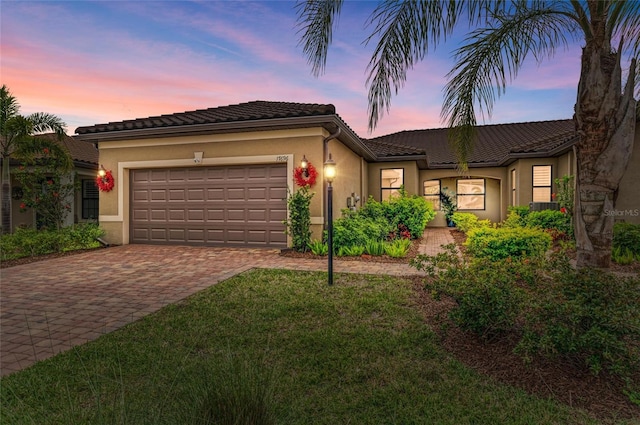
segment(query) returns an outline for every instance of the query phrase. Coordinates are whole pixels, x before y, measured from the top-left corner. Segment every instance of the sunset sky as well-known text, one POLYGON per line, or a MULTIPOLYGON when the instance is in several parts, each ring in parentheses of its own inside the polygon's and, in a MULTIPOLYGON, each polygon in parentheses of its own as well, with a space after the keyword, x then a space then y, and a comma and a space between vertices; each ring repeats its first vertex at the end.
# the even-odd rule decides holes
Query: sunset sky
MULTIPOLYGON (((367 109, 366 68, 374 46, 363 43, 371 29, 364 26, 376 3, 364 1, 346 1, 330 51, 326 74, 314 78, 298 43, 295 3, 290 1, 243 2, 237 1, 119 1, 99 2, 77 1, 3 1, 0 6, 1 32, 1 83, 6 84, 21 106, 21 113, 48 112, 58 115, 68 124, 67 134, 73 134, 78 126, 90 125, 260 100, 334 104, 339 115, 363 138, 405 130, 444 127, 440 114, 446 75, 453 65, 452 53, 458 45, 460 37, 440 47, 410 72, 405 87, 393 100, 390 114, 384 116, 373 134, 367 130, 367 109)), ((531 61, 498 101, 492 117, 479 122, 489 124, 571 118, 579 73, 579 44, 539 65, 531 61)))

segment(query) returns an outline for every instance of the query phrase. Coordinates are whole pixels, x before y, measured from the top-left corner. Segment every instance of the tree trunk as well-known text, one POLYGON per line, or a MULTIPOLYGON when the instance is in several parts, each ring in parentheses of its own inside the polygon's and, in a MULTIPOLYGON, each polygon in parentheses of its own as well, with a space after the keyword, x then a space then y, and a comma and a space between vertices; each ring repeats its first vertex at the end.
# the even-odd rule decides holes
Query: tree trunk
POLYGON ((2 156, 2 173, 1 182, 2 186, 1 211, 1 222, 2 226, 1 233, 7 234, 12 232, 11 211, 11 189, 10 172, 9 168, 10 164, 10 160, 8 156, 2 156))
POLYGON ((632 61, 624 94, 622 90, 620 49, 614 54, 604 30, 604 17, 601 23, 593 17, 592 22, 594 36, 588 40, 582 54, 582 66, 575 114, 576 128, 579 139, 575 147, 577 170, 575 206, 575 230, 578 267, 606 268, 610 267, 613 233, 615 199, 620 181, 627 167, 633 148, 636 118, 636 104, 633 95, 636 60, 632 61))

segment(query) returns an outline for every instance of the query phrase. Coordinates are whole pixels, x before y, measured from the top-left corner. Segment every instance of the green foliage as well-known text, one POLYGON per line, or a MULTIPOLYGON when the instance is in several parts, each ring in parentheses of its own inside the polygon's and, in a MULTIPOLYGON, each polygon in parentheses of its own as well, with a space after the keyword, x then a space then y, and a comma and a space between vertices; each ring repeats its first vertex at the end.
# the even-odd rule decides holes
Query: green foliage
POLYGON ((440 196, 441 208, 444 213, 447 222, 451 221, 453 215, 457 210, 457 206, 456 199, 454 194, 448 192, 446 187, 441 190, 440 196))
POLYGON ((457 228, 463 232, 467 233, 471 230, 478 228, 487 227, 491 226, 490 220, 487 219, 483 220, 479 220, 477 216, 472 213, 460 212, 456 212, 452 214, 451 219, 457 228))
POLYGON ((343 246, 339 248, 337 255, 340 256, 361 256, 365 251, 365 247, 360 245, 354 245, 352 246, 343 246))
POLYGON ((205 362, 200 365, 200 375, 202 379, 198 380, 198 384, 193 386, 192 391, 194 398, 192 405, 194 409, 189 411, 189 419, 195 424, 244 425, 271 425, 277 423, 277 416, 274 407, 276 399, 276 389, 277 378, 266 360, 262 360, 259 365, 255 360, 240 357, 228 350, 222 356, 218 356, 215 362, 205 362))
POLYGON ((33 141, 34 147, 39 148, 36 155, 23 160, 15 176, 22 186, 23 196, 20 205, 21 212, 31 209, 35 209, 37 220, 37 228, 42 229, 62 229, 67 216, 71 210, 71 204, 79 184, 66 168, 68 160, 68 152, 57 152, 50 143, 45 143, 37 139, 33 141), (40 147, 37 142, 42 142, 40 147))
POLYGON ((542 257, 551 246, 552 240, 551 236, 542 230, 531 228, 511 228, 507 227, 497 228, 483 227, 485 228, 478 228, 469 232, 466 243, 469 253, 478 258, 486 258, 495 261, 510 258, 542 257))
POLYGON ((284 222, 287 226, 286 233, 292 237, 292 249, 299 252, 305 252, 309 250, 309 245, 311 241, 311 219, 309 205, 310 207, 311 200, 315 193, 309 191, 309 188, 305 186, 297 189, 294 193, 289 193, 288 200, 289 216, 288 220, 284 222))
POLYGON ((501 260, 496 262, 484 259, 467 263, 462 261, 454 245, 445 246, 446 251, 435 256, 418 255, 412 262, 415 267, 426 272, 432 278, 426 287, 437 297, 444 294, 454 299, 456 306, 450 313, 451 319, 461 328, 487 338, 511 330, 514 326, 522 310, 525 294, 521 286, 523 282, 528 282, 533 279, 530 273, 521 271, 522 261, 501 260))
POLYGON ((415 239, 422 236, 427 224, 435 217, 435 212, 431 204, 422 197, 417 195, 409 196, 405 191, 401 190, 400 196, 396 196, 387 201, 377 202, 371 197, 358 213, 373 220, 386 220, 391 228, 393 233, 398 237, 405 228, 409 233, 411 238, 415 239))
POLYGON ((376 256, 380 256, 385 254, 385 242, 383 241, 369 241, 365 246, 365 253, 371 255, 376 256))
POLYGON ((575 187, 574 182, 574 175, 566 175, 561 178, 556 178, 554 181, 558 189, 555 195, 555 199, 559 204, 560 207, 565 209, 566 213, 571 217, 573 216, 574 200, 575 187))
POLYGON ((401 258, 406 256, 411 246, 411 240, 407 239, 397 239, 392 241, 385 244, 385 253, 391 257, 397 258, 401 258))
POLYGON ((640 370, 640 311, 637 307, 640 302, 640 278, 613 276, 604 272, 591 269, 582 269, 577 271, 566 265, 555 269, 551 279, 547 279, 544 285, 536 286, 529 299, 530 310, 525 318, 525 334, 518 347, 518 351, 526 355, 539 354, 550 356, 560 356, 581 362, 595 374, 603 370, 626 378, 640 370))
POLYGON ((0 236, 0 260, 6 260, 15 259, 25 257, 31 257, 53 253, 75 250, 97 248, 101 244, 95 239, 104 235, 104 231, 96 224, 81 224, 73 226, 67 227, 60 230, 37 230, 30 228, 19 228, 12 234, 7 234, 0 236))
POLYGON ((335 252, 338 252, 341 247, 362 246, 366 246, 368 242, 373 241, 384 240, 393 230, 390 225, 386 220, 376 220, 364 216, 358 213, 350 213, 334 221, 333 226, 333 243, 335 252))
POLYGON ((311 252, 315 255, 323 256, 328 254, 328 245, 322 241, 320 240, 313 240, 309 245, 311 252))
POLYGON ((633 262, 637 256, 640 261, 640 255, 635 255, 629 248, 617 246, 612 249, 612 259, 615 263, 624 265, 633 263, 633 262))
POLYGON ((418 255, 410 264, 428 274, 426 286, 435 297, 450 296, 456 303, 450 317, 460 327, 485 337, 508 332, 520 338, 516 352, 526 359, 539 355, 550 357, 562 357, 582 364, 596 374, 603 370, 616 375, 629 383, 627 393, 631 397, 638 394, 639 387, 633 385, 630 379, 640 371, 640 311, 637 307, 640 302, 640 277, 621 277, 590 269, 575 270, 569 263, 566 253, 560 252, 550 258, 491 260, 483 259, 466 262, 456 251, 455 245, 450 244, 444 252, 435 256, 418 255))
POLYGON ((640 224, 635 224, 623 222, 618 222, 614 224, 613 233, 613 249, 618 248, 621 252, 630 251, 637 256, 640 256, 640 224))
POLYGON ((527 206, 509 206, 508 209, 508 215, 506 220, 502 223, 502 227, 524 227, 526 218, 530 212, 529 207, 527 206))
POLYGON ((525 227, 537 228, 545 230, 553 230, 568 235, 573 235, 573 231, 571 223, 571 215, 555 210, 543 210, 541 211, 531 211, 524 219, 525 227))

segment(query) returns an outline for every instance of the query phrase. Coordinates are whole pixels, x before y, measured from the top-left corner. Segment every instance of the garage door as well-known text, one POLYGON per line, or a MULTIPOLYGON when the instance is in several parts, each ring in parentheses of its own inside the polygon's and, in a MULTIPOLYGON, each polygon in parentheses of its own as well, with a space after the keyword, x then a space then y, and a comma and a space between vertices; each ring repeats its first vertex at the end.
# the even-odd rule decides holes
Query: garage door
POLYGON ((177 244, 220 246, 286 247, 285 225, 281 222, 286 219, 287 171, 285 164, 265 165, 130 170, 131 192, 130 243, 177 244))

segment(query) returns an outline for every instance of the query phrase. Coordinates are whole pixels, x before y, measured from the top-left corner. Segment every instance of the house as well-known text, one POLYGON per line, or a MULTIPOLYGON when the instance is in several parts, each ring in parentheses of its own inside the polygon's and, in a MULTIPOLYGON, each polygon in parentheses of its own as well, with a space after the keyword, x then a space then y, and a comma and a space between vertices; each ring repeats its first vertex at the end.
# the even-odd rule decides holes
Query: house
MULTIPOLYGON (((99 198, 98 189, 95 184, 95 179, 98 168, 98 151, 94 145, 88 144, 66 135, 60 140, 52 133, 35 136, 42 138, 46 138, 63 145, 70 152, 74 165, 73 172, 79 184, 74 197, 70 201, 72 212, 67 217, 65 225, 89 221, 97 222, 99 210, 98 206, 99 198)), ((34 227, 37 220, 36 211, 29 209, 21 213, 20 206, 23 191, 17 179, 12 174, 12 199, 11 208, 13 228, 24 227, 34 227)), ((19 166, 17 161, 11 160, 11 168, 19 166)))
MULTIPOLYGON (((371 139, 362 139, 337 115, 334 105, 255 101, 240 104, 83 127, 76 130, 78 140, 99 145, 100 164, 113 173, 115 184, 112 191, 100 193, 100 221, 109 242, 118 244, 137 243, 286 247, 283 221, 287 216, 287 192, 295 190, 294 172, 304 157, 318 170, 318 178, 312 189, 315 193, 310 207, 314 237, 320 237, 326 214, 327 203, 322 164, 330 156, 336 163, 337 175, 332 185, 334 218, 346 207, 358 207, 370 196, 377 200, 386 199, 402 186, 411 194, 423 195, 438 207, 438 193, 443 190, 456 195, 459 209, 498 222, 506 218, 508 206, 551 201, 555 189, 554 178, 576 173, 572 146, 576 139, 572 120, 564 120, 481 126, 477 127, 477 142, 469 161, 469 171, 461 177, 455 159, 448 146, 446 129, 405 131, 371 139)), ((635 183, 640 177, 640 130, 636 135, 633 157, 619 190, 617 210, 610 213, 632 222, 640 222, 640 189, 635 183)), ((445 226, 443 215, 438 214, 431 226, 445 226)))

